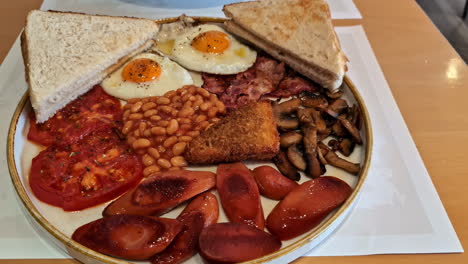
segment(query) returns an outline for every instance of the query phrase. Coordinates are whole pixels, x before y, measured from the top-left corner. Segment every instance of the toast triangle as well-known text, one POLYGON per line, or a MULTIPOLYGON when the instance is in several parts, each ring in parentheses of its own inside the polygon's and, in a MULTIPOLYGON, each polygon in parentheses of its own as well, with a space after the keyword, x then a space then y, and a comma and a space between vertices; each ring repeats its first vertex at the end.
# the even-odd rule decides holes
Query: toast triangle
POLYGON ((256 39, 254 45, 258 46, 274 57, 283 61, 294 69, 329 89, 334 90, 340 86, 345 73, 347 60, 341 49, 340 44, 333 27, 328 6, 324 0, 260 0, 236 3, 224 6, 223 11, 230 20, 225 23, 227 30, 247 40, 256 39), (285 56, 291 59, 284 60, 285 56))
POLYGON ((133 18, 89 15, 77 13, 33 10, 28 14, 26 25, 21 38, 21 42, 27 82, 28 82, 31 102, 36 114, 37 122, 40 123, 45 121, 68 103, 89 90, 103 79, 108 73, 122 64, 132 55, 150 47, 152 40, 158 32, 158 26, 153 20, 133 18))

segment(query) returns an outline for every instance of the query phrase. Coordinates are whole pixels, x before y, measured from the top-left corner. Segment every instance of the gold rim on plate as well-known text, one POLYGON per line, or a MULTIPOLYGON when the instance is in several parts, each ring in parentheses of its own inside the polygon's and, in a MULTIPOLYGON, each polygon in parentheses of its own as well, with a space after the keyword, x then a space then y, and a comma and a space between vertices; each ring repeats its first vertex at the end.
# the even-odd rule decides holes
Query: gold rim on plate
MULTIPOLYGON (((129 263, 129 262, 111 257, 92 250, 79 244, 58 230, 45 219, 34 205, 27 194, 19 175, 14 156, 14 139, 19 118, 29 98, 27 91, 21 99, 12 117, 7 138, 7 161, 10 174, 15 189, 23 204, 29 213, 42 228, 52 235, 66 247, 70 255, 75 255, 73 251, 86 257, 97 260, 103 263, 129 263)), ((365 125, 365 155, 362 168, 359 175, 359 179, 350 197, 334 212, 332 216, 315 228, 302 238, 290 245, 268 255, 246 262, 244 263, 262 263, 276 259, 304 246, 316 238, 331 226, 340 216, 347 211, 357 198, 366 178, 370 164, 373 141, 371 125, 369 114, 361 96, 352 82, 345 76, 344 80, 354 97, 360 108, 365 125)), ((221 23, 227 20, 222 18, 202 17, 193 17, 197 22, 208 23, 221 23)), ((171 23, 179 18, 168 18, 155 20, 157 24, 171 23)))

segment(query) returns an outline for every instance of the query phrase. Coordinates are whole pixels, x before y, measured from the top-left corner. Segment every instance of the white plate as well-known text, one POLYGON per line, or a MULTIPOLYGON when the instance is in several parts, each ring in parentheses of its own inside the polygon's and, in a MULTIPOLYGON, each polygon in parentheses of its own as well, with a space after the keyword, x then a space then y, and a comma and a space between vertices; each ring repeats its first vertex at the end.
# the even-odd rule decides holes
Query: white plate
MULTIPOLYGON (((38 146, 28 141, 26 137, 29 126, 28 113, 31 109, 27 94, 25 94, 19 104, 12 118, 8 137, 7 150, 8 163, 12 180, 16 190, 26 209, 41 229, 46 231, 46 236, 71 256, 85 263, 130 263, 123 260, 107 256, 91 250, 70 239, 71 235, 77 227, 101 217, 101 212, 108 203, 77 212, 65 212, 60 208, 51 206, 40 201, 33 195, 28 183, 28 176, 32 158, 36 156, 42 149, 38 146)), ((345 77, 346 87, 344 97, 351 106, 354 102, 360 106, 364 122, 361 132, 364 142, 362 146, 356 146, 354 152, 348 159, 352 161, 361 163, 362 168, 358 177, 327 165, 327 175, 335 176, 347 182, 354 189, 351 195, 345 203, 332 213, 317 227, 303 235, 291 240, 283 241, 283 246, 279 251, 251 261, 248 263, 284 263, 289 262, 303 255, 317 245, 335 230, 346 217, 353 207, 366 177, 370 161, 372 145, 372 137, 369 116, 361 98, 350 81, 345 77)), ((261 197, 265 216, 273 209, 277 202, 266 198, 261 197)), ((175 218, 183 208, 179 207, 163 216, 175 218)), ((202 259, 197 254, 185 263, 203 263, 202 259)), ((210 18, 200 18, 201 22, 222 22, 222 19, 210 18)), ((227 222, 227 218, 221 208, 218 222, 227 222)), ((266 163, 250 162, 246 166, 253 168, 266 163)), ((216 166, 195 169, 211 170, 215 172, 216 166)), ((159 21, 163 23, 171 22, 175 19, 167 19, 159 21)), ((310 179, 302 176, 301 183, 310 179)))

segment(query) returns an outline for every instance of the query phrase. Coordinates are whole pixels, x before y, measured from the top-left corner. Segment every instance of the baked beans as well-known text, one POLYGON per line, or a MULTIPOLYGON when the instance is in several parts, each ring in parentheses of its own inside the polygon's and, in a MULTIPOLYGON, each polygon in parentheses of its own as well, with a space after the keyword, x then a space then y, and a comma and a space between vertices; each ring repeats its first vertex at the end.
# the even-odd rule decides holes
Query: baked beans
POLYGON ((187 144, 203 130, 220 120, 219 116, 225 114, 225 106, 215 95, 202 88, 191 85, 172 91, 168 92, 162 96, 149 97, 140 99, 129 99, 124 107, 125 111, 123 116, 124 124, 122 131, 123 134, 127 135, 127 141, 130 145, 142 158, 143 163, 145 167, 143 173, 145 177, 161 170, 172 170, 179 169, 188 165, 183 156, 187 144))

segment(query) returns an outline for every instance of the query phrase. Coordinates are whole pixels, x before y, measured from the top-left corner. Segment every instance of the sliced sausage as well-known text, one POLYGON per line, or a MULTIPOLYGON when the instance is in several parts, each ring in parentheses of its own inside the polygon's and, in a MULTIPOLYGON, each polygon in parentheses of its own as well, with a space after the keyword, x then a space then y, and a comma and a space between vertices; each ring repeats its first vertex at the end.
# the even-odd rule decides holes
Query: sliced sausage
POLYGON ((253 175, 249 169, 243 163, 233 163, 229 164, 222 164, 217 167, 217 188, 220 198, 222 206, 228 218, 232 222, 241 223, 245 223, 263 230, 265 221, 261 204, 259 191, 253 175))
POLYGON ((260 193, 265 196, 271 199, 278 200, 282 199, 293 189, 299 185, 296 182, 284 176, 279 172, 275 169, 269 166, 262 166, 255 168, 252 172, 257 183, 260 193))
POLYGON ((351 187, 345 182, 337 178, 330 176, 324 176, 305 182, 294 189, 279 203, 274 208, 268 216, 267 221, 267 227, 270 232, 278 237, 282 240, 288 240, 307 232, 319 224, 329 213, 340 205, 348 198, 352 191, 351 187))
POLYGON ((132 215, 116 215, 102 218, 79 227, 72 235, 72 239, 85 246, 100 253, 131 260, 144 260, 165 249, 182 229, 182 225, 178 220, 165 218, 152 217, 132 215))
POLYGON ((181 232, 176 237, 172 243, 162 252, 153 256, 152 263, 157 264, 171 264, 180 263, 186 260, 195 254, 196 254, 198 245, 198 239, 203 228, 208 226, 217 222, 219 211, 218 202, 216 196, 209 192, 200 195, 191 202, 190 203, 177 218, 184 226, 181 232))
POLYGON ((148 215, 160 215, 170 210, 179 204, 215 186, 215 174, 211 172, 199 171, 176 170, 174 171, 168 171, 161 173, 155 174, 147 178, 134 189, 128 192, 107 206, 103 212, 103 216, 121 214, 148 215))
POLYGON ((260 257, 268 254, 277 250, 281 247, 281 241, 272 235, 248 225, 240 223, 218 223, 203 229, 199 238, 200 252, 203 257, 210 261, 226 263, 242 262, 260 257))

